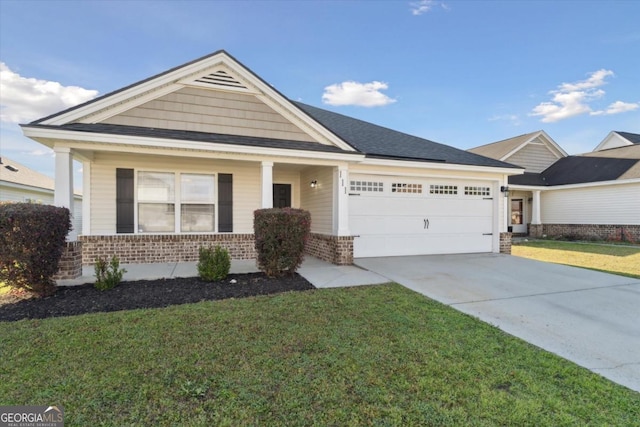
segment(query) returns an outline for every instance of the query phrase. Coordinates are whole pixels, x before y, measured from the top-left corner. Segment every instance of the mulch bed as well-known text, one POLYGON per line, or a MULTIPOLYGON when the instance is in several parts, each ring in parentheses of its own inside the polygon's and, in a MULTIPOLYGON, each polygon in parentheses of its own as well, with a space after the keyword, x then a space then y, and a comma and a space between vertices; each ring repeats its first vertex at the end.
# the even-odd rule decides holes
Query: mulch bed
POLYGON ((34 319, 75 315, 98 312, 106 312, 146 308, 156 308, 179 304, 192 303, 208 300, 216 300, 273 294, 291 291, 315 289, 308 281, 298 274, 275 279, 268 277, 262 273, 251 273, 249 274, 231 274, 224 281, 206 282, 198 278, 180 278, 123 282, 115 288, 107 291, 99 291, 90 284, 66 287, 59 287, 56 293, 50 297, 25 299, 7 296, 0 303, 0 321, 14 321, 27 318, 34 319))

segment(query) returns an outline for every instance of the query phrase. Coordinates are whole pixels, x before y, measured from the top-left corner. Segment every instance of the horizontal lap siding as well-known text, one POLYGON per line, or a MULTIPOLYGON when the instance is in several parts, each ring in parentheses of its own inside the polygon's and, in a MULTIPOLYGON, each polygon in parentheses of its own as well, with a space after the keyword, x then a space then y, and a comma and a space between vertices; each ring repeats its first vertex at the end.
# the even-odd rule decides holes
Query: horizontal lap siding
POLYGON ((185 88, 151 101, 103 121, 103 123, 191 131, 262 137, 305 141, 314 141, 311 137, 281 115, 252 95, 230 93, 212 90, 193 88, 185 88))
POLYGON ((558 157, 552 153, 546 145, 536 144, 529 144, 505 160, 509 163, 523 167, 529 172, 541 172, 558 160, 558 157))
POLYGON ((129 168, 139 170, 164 171, 186 173, 226 173, 233 174, 233 203, 234 233, 253 233, 253 211, 259 208, 260 194, 260 167, 258 163, 197 159, 187 159, 175 157, 123 155, 99 153, 95 156, 91 169, 91 208, 92 212, 91 235, 116 234, 116 168, 129 168))
POLYGON ((301 183, 307 183, 307 185, 303 185, 300 191, 301 195, 301 208, 307 210, 311 213, 311 218, 312 222, 311 229, 312 233, 329 234, 333 234, 333 168, 329 167, 311 167, 303 170, 300 179, 301 183), (308 183, 314 180, 317 181, 317 187, 312 189, 308 183))
POLYGON ((611 185, 605 186, 548 191, 541 192, 541 207, 542 223, 547 224, 640 224, 640 183, 633 184, 611 185))

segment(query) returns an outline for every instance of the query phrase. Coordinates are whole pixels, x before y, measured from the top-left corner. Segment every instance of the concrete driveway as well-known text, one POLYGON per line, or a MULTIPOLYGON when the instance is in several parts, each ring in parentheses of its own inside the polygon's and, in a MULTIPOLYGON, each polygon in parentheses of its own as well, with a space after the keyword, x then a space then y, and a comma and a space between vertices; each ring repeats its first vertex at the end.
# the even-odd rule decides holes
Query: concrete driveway
POLYGON ((452 255, 370 258, 355 259, 355 264, 392 280, 420 293, 480 319, 526 341, 574 362, 613 381, 640 392, 640 280, 577 268, 547 263, 501 254, 465 254, 452 255))

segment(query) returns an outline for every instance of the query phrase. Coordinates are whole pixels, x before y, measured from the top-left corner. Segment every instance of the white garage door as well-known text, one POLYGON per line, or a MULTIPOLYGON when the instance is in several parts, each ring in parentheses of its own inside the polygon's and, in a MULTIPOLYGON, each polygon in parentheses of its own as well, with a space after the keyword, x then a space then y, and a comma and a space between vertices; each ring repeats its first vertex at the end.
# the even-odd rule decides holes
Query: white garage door
POLYGON ((354 240, 354 257, 361 257, 461 253, 491 252, 493 240, 493 187, 488 181, 462 181, 443 179, 352 175, 350 179, 349 222, 351 233, 356 236, 354 240))

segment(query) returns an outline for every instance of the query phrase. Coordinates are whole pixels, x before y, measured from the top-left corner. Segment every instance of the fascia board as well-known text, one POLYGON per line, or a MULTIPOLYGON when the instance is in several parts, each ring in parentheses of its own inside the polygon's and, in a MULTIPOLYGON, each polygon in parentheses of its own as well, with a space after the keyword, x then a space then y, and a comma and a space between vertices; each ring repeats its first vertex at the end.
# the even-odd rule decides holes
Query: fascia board
POLYGON ((635 179, 600 181, 596 182, 573 184, 546 186, 509 185, 510 189, 519 190, 532 190, 549 191, 582 188, 616 185, 640 184, 640 178, 633 178, 635 179))
POLYGON ((483 166, 478 166, 446 163, 422 161, 385 160, 387 159, 371 159, 367 158, 360 164, 365 165, 379 166, 400 167, 416 168, 425 169, 433 169, 457 171, 479 172, 488 173, 496 173, 510 175, 519 175, 524 174, 524 169, 514 168, 483 166))
POLYGON ((219 152, 280 157, 288 157, 351 162, 358 162, 365 158, 363 154, 348 154, 299 150, 291 150, 274 148, 192 141, 180 140, 180 146, 176 147, 176 139, 169 139, 135 136, 130 136, 96 133, 82 133, 69 130, 62 130, 46 128, 32 127, 26 125, 22 127, 25 136, 37 140, 41 139, 61 141, 58 145, 67 145, 72 149, 74 142, 91 142, 116 146, 136 146, 177 150, 181 149, 214 152, 219 152))
POLYGON ((500 158, 499 160, 504 161, 526 146, 528 144, 534 139, 540 135, 542 133, 539 131, 534 134, 528 139, 515 148, 513 149, 505 155, 500 158))

